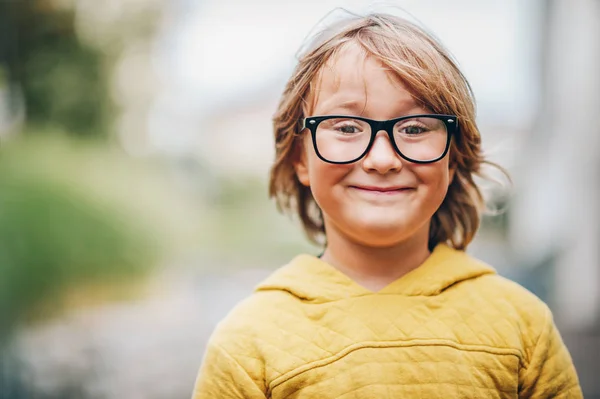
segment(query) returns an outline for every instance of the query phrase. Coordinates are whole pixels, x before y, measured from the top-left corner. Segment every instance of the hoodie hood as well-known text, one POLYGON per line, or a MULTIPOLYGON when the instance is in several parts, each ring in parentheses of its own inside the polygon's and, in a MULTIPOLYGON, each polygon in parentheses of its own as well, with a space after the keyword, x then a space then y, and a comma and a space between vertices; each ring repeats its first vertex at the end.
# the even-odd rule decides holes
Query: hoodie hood
POLYGON ((347 298, 368 295, 386 295, 390 294, 410 296, 433 296, 439 294, 452 285, 488 274, 496 274, 495 269, 488 265, 470 256, 463 251, 456 250, 444 244, 438 244, 423 264, 377 292, 369 291, 329 264, 314 256, 305 254, 297 256, 288 264, 276 271, 256 288, 257 292, 274 290, 287 292, 302 300, 317 303, 329 302, 347 298))

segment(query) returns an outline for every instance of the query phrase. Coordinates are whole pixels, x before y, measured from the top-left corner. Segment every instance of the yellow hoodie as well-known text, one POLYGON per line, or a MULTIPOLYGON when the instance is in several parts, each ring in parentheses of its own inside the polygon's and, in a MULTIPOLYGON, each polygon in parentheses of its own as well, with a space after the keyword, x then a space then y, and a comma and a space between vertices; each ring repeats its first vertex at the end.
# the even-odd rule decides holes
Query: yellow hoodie
POLYGON ((419 267, 377 292, 367 290, 333 267, 313 256, 300 255, 259 285, 254 294, 237 306, 217 328, 210 339, 194 390, 193 399, 250 398, 563 398, 582 398, 577 376, 569 354, 563 343, 547 306, 524 288, 497 275, 494 269, 461 252, 439 244, 427 260, 419 267))

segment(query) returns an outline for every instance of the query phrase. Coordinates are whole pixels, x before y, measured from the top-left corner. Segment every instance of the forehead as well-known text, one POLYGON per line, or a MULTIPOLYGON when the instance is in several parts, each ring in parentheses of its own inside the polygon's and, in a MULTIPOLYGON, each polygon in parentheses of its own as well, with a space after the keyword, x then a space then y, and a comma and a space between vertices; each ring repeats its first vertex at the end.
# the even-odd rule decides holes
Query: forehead
POLYGON ((320 71, 317 77, 321 86, 330 86, 329 88, 338 90, 345 86, 363 86, 367 83, 379 83, 401 87, 402 84, 399 76, 375 57, 367 52, 363 47, 353 41, 342 44, 337 50, 327 61, 320 71))
POLYGON ((310 108, 317 114, 330 113, 336 110, 351 110, 358 114, 364 114, 369 111, 378 110, 395 114, 404 109, 414 108, 416 103, 413 97, 406 87, 399 75, 355 42, 350 41, 342 45, 335 54, 330 57, 320 70, 311 86, 309 97, 310 108), (390 109, 390 104, 395 105, 390 109))

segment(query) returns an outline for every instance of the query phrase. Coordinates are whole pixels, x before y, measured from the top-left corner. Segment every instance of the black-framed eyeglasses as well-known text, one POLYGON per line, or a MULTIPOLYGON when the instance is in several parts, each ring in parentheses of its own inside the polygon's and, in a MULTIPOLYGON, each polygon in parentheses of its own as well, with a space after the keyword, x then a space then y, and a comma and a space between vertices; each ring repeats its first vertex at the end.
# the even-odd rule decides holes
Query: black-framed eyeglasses
POLYGON ((424 164, 438 161, 445 157, 450 147, 451 135, 458 131, 458 118, 453 115, 427 114, 416 114, 384 121, 379 121, 357 116, 334 115, 322 116, 311 116, 300 120, 301 131, 306 128, 310 130, 315 151, 318 157, 323 161, 334 164, 348 164, 358 161, 368 153, 374 143, 377 133, 382 130, 387 132, 391 145, 400 157, 411 162, 424 164))

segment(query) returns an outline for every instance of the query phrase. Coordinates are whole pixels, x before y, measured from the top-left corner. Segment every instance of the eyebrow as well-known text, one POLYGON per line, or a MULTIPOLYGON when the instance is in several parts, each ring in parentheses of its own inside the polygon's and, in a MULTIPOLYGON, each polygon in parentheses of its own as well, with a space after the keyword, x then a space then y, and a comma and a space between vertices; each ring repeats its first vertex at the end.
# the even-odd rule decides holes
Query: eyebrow
MULTIPOLYGON (((351 116, 368 117, 363 112, 365 108, 362 105, 360 101, 350 100, 341 104, 324 110, 318 113, 313 113, 313 116, 343 115, 351 116)), ((431 112, 415 103, 413 106, 400 113, 392 118, 393 119, 406 116, 424 114, 428 114, 431 112)))
MULTIPOLYGON (((330 105, 325 101, 325 107, 318 111, 314 108, 312 114, 313 116, 320 115, 348 114, 348 111, 351 115, 360 116, 366 116, 364 112, 368 104, 364 100, 348 99, 342 102, 332 101, 330 105)), ((402 103, 402 108, 405 110, 399 114, 401 115, 408 115, 418 113, 427 113, 426 108, 424 108, 413 99, 402 103)))
POLYGON ((348 111, 352 112, 357 115, 359 115, 363 113, 366 107, 366 103, 363 103, 363 101, 353 100, 349 100, 339 103, 333 103, 331 107, 327 107, 318 114, 330 114, 334 112, 341 111, 348 111))

